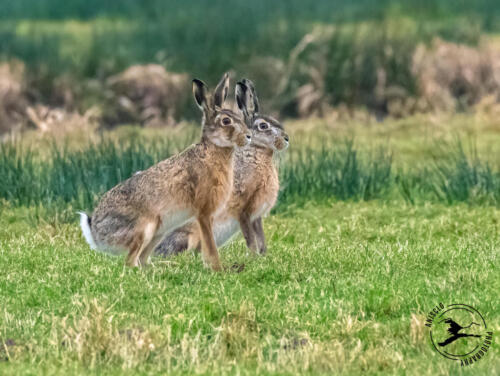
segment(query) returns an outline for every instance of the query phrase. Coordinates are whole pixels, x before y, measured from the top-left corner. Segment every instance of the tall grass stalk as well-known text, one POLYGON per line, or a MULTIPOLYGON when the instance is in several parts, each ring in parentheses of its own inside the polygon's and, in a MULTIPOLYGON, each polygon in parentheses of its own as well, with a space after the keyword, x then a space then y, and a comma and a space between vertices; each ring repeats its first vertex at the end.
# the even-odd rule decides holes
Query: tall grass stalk
MULTIPOLYGON (((277 210, 283 210, 289 205, 313 200, 332 199, 353 201, 379 199, 392 200, 404 199, 413 204, 426 201, 432 201, 448 203, 465 202, 472 204, 500 205, 500 169, 481 160, 473 150, 468 153, 461 143, 449 147, 448 156, 423 169, 415 166, 407 170, 394 171, 392 153, 384 148, 370 151, 358 148, 353 140, 336 141, 328 140, 317 148, 305 147, 290 148, 280 162, 281 191, 277 210)), ((123 180, 184 148, 187 142, 179 139, 162 139, 148 141, 138 138, 119 141, 104 138, 96 143, 91 143, 79 150, 52 145, 46 157, 15 142, 0 144, 0 198, 16 206, 39 206, 41 215, 71 208, 75 210, 91 210, 102 194, 123 180)))

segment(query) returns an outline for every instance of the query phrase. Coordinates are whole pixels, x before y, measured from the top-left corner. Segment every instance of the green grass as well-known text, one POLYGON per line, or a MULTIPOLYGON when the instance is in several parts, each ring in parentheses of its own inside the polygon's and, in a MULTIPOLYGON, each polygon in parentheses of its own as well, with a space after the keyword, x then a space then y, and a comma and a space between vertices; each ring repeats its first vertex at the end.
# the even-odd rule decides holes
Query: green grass
MULTIPOLYGON (((359 129, 349 134, 338 131, 334 134, 321 130, 309 132, 313 137, 306 138, 291 125, 292 143, 290 149, 278 157, 281 189, 276 212, 286 210, 289 205, 301 206, 308 202, 334 198, 338 200, 365 201, 376 199, 387 201, 404 200, 412 204, 435 202, 450 204, 464 202, 473 205, 500 205, 500 167, 497 148, 493 145, 489 156, 476 148, 483 150, 485 141, 499 140, 497 133, 476 137, 463 131, 457 133, 449 140, 436 136, 429 137, 424 145, 417 144, 417 152, 410 160, 402 148, 409 132, 403 133, 392 141, 383 134, 367 140, 366 129, 359 129)), ((35 142, 8 141, 0 145, 0 198, 15 206, 38 208, 33 213, 35 222, 41 218, 74 222, 74 212, 80 210, 92 210, 103 193, 134 174, 183 149, 198 138, 199 129, 188 127, 170 135, 156 132, 149 136, 134 127, 125 132, 113 132, 81 141, 79 146, 71 146, 71 139, 64 142, 49 139, 35 142)), ((394 127, 393 122, 389 121, 379 128, 394 127)), ((406 127, 404 122, 397 127, 406 127)))
POLYGON ((27 133, 23 139, 0 144, 0 328, 0 374, 121 374, 310 374, 483 375, 500 373, 500 348, 496 337, 500 330, 500 311, 498 307, 500 223, 500 177, 498 120, 466 115, 441 119, 418 117, 369 125, 351 123, 330 125, 325 119, 285 123, 292 147, 280 157, 281 191, 277 208, 265 222, 269 253, 265 258, 248 255, 241 236, 221 251, 223 264, 231 270, 215 274, 204 268, 199 255, 190 252, 170 259, 155 259, 152 267, 138 270, 125 267, 123 258, 112 258, 89 250, 77 225, 76 210, 91 209, 102 192, 126 177, 179 150, 197 138, 199 130, 189 126, 172 130, 141 130, 131 127, 84 138, 79 134, 66 140, 41 138, 27 133), (427 314, 438 303, 468 303, 479 310, 494 333, 494 344, 485 358, 466 369, 434 352, 424 322, 427 314), (239 274, 230 268, 235 264, 244 268, 239 274))
POLYGON ((167 260, 155 260, 154 266, 141 270, 125 268, 122 260, 92 252, 85 243, 76 224, 29 224, 25 209, 5 209, 0 220, 0 266, 3 271, 0 281, 0 341, 11 345, 0 347, 0 374, 201 374, 397 374, 401 375, 496 374, 500 372, 500 348, 496 337, 500 328, 500 311, 497 304, 500 285, 498 250, 500 218, 498 210, 492 207, 446 206, 439 204, 412 206, 402 204, 324 202, 320 205, 310 204, 302 209, 290 209, 265 221, 270 253, 265 257, 248 256, 242 239, 222 250, 223 263, 228 266, 236 262, 246 266, 241 273, 213 273, 203 268, 199 255, 189 253, 167 260), (484 359, 465 370, 433 351, 424 322, 425 315, 439 302, 470 304, 479 310, 495 334, 495 343, 484 359))

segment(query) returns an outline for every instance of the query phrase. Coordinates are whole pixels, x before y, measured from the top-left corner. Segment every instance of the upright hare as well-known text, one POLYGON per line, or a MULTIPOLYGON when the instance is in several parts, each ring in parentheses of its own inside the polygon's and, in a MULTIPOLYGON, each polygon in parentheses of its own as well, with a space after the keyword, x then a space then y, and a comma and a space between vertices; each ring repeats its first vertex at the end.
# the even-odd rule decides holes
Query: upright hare
MULTIPOLYGON (((273 162, 274 152, 287 149, 290 137, 284 132, 282 125, 272 117, 259 114, 259 103, 253 83, 249 80, 244 80, 236 85, 236 100, 244 115, 245 121, 252 130, 252 140, 251 144, 235 151, 234 179, 233 190, 230 197, 223 210, 216 217, 214 223, 214 235, 217 246, 223 245, 241 228, 248 247, 255 252, 264 254, 267 250, 262 223, 262 217, 267 214, 275 204, 279 189, 279 183, 277 170, 273 162)), ((195 223, 188 223, 167 236, 155 250, 155 254, 162 255, 174 254, 190 248, 199 248, 202 235, 195 223)))
POLYGON ((148 261, 149 256, 165 235, 186 223, 194 220, 198 222, 202 253, 205 262, 214 270, 220 270, 221 266, 213 234, 213 215, 229 198, 233 182, 233 151, 235 147, 243 147, 251 141, 251 134, 241 117, 235 113, 222 107, 229 89, 229 76, 225 74, 210 98, 207 94, 206 85, 198 79, 193 80, 193 93, 197 104, 203 113, 201 142, 191 146, 181 153, 161 162, 115 186, 103 196, 91 218, 82 212, 80 222, 85 238, 91 247, 112 253, 127 252, 127 264, 131 266, 145 265, 148 261))

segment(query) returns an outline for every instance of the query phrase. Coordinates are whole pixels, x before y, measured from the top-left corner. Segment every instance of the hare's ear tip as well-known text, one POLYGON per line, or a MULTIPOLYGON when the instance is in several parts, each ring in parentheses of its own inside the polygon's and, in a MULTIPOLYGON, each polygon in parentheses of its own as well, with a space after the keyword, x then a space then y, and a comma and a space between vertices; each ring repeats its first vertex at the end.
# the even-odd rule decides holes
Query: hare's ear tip
POLYGON ((228 85, 231 78, 231 73, 229 72, 225 72, 223 75, 223 76, 222 80, 224 81, 226 85, 228 85))
POLYGON ((236 83, 236 87, 240 89, 246 89, 247 87, 247 86, 244 81, 245 80, 241 80, 236 83))
POLYGON ((195 77, 192 81, 193 84, 200 85, 204 83, 200 80, 196 78, 195 77))
POLYGON ((253 81, 249 80, 251 79, 244 78, 243 80, 242 78, 242 82, 245 83, 243 84, 250 88, 254 88, 255 85, 254 85, 253 81))

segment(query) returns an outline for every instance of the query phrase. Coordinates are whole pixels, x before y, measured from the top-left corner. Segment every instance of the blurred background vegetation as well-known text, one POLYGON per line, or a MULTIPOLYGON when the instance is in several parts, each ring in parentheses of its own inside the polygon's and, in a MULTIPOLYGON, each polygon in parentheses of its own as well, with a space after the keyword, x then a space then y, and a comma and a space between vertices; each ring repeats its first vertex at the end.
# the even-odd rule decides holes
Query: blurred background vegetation
POLYGON ((43 127, 45 118, 64 117, 67 113, 51 114, 53 108, 84 113, 92 108, 99 124, 105 126, 127 123, 154 124, 174 124, 182 119, 197 116, 189 97, 189 79, 196 76, 213 85, 224 71, 232 71, 235 77, 247 76, 255 81, 268 110, 285 117, 327 116, 334 110, 351 113, 353 108, 365 109, 378 119, 390 115, 399 117, 418 112, 441 111, 462 111, 488 98, 488 103, 497 103, 500 90, 500 49, 494 36, 500 29, 500 7, 495 0, 378 0, 318 0, 310 1, 292 0, 256 1, 135 0, 110 1, 88 0, 0 0, 0 29, 0 76, 4 77, 0 89, 0 132, 27 125, 43 127))
POLYGON ((0 200, 15 205, 66 210, 67 220, 73 219, 74 209, 91 209, 101 194, 130 175, 177 152, 198 138, 199 113, 191 99, 191 78, 199 77, 213 87, 223 72, 230 71, 234 80, 246 76, 255 82, 264 112, 284 119, 292 140, 291 149, 281 158, 281 191, 279 211, 303 199, 372 200, 397 199, 412 203, 432 201, 500 205, 499 127, 500 107, 500 7, 498 1, 410 0, 313 0, 198 1, 80 0, 0 0, 0 142, 0 200), (186 119, 188 123, 165 132, 162 127, 183 124, 186 119), (162 130, 140 130, 136 127, 158 127, 162 130), (116 125, 134 125, 101 132, 116 125))

